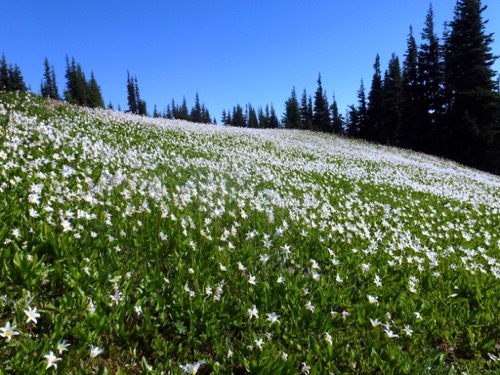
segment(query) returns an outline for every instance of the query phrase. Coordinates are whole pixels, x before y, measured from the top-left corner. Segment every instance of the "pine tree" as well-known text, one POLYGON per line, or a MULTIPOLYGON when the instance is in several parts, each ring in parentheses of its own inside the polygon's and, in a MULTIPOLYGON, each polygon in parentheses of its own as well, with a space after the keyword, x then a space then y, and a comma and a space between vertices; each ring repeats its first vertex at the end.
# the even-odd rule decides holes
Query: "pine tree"
POLYGON ((402 83, 399 59, 395 54, 392 54, 388 67, 384 75, 383 88, 383 115, 382 128, 380 133, 380 141, 385 144, 396 145, 399 143, 399 138, 398 133, 400 132, 402 111, 402 83))
POLYGON ((249 102, 246 109, 248 114, 247 115, 247 126, 251 128, 257 128, 259 127, 258 116, 257 118, 257 113, 252 105, 249 102))
POLYGON ((495 171, 500 171, 500 121, 498 117, 499 95, 495 91, 495 73, 492 68, 496 58, 491 51, 493 40, 492 34, 485 34, 485 23, 481 15, 486 8, 481 5, 481 0, 458 0, 455 7, 454 19, 450 24, 451 30, 445 37, 445 69, 446 103, 447 112, 446 119, 446 140, 451 147, 447 151, 447 156, 470 165, 495 171))
POLYGON ((136 92, 133 79, 130 75, 129 71, 127 71, 127 99, 129 108, 128 111, 129 112, 133 114, 137 114, 138 112, 138 101, 136 97, 136 92))
POLYGON ((189 115, 189 113, 187 103, 185 96, 184 95, 183 100, 181 105, 178 109, 178 117, 179 119, 188 121, 190 120, 189 115))
POLYGON ((368 119, 367 110, 367 102, 365 92, 364 82, 361 78, 360 87, 357 93, 358 102, 357 113, 357 136, 367 139, 367 117, 368 119))
POLYGON ((410 29, 407 41, 407 47, 403 64, 402 81, 402 107, 401 128, 399 134, 401 147, 416 148, 416 138, 418 126, 422 118, 418 99, 419 97, 418 68, 418 51, 416 42, 413 33, 413 29, 410 25, 410 29))
POLYGON ((102 97, 101 89, 96 80, 93 72, 91 72, 91 77, 87 85, 87 105, 92 108, 104 108, 104 101, 102 97))
POLYGON ((348 108, 346 116, 346 132, 349 137, 356 138, 360 137, 361 132, 360 129, 360 117, 358 108, 357 108, 353 105, 349 105, 348 108))
POLYGON ((10 91, 9 72, 5 54, 2 54, 2 58, 0 62, 0 91, 10 91))
POLYGON ((332 130, 335 134, 340 135, 344 133, 344 121, 342 116, 339 112, 337 103, 334 96, 333 102, 331 106, 332 117, 332 130))
POLYGON ((22 73, 20 68, 16 63, 13 67, 12 64, 9 68, 9 83, 11 91, 15 91, 26 92, 27 90, 22 73))
POLYGON ((441 131, 438 122, 443 110, 443 66, 440 48, 439 40, 434 31, 434 14, 432 5, 430 6, 426 17, 425 26, 422 32, 421 37, 423 42, 418 53, 418 61, 419 101, 418 106, 420 110, 419 123, 415 136, 416 148, 423 151, 431 152, 436 149, 435 140, 442 138, 438 135, 441 131))
POLYGON ((315 95, 314 103, 313 122, 313 129, 321 131, 326 132, 330 131, 330 122, 328 101, 327 100, 325 91, 323 89, 321 79, 321 74, 319 74, 317 82, 318 86, 315 95))
POLYGON ((243 108, 238 104, 233 108, 232 121, 232 125, 235 126, 240 127, 244 127, 247 125, 246 124, 243 112, 243 108))
POLYGON ((285 102, 285 112, 283 115, 282 123, 285 128, 294 129, 299 129, 302 127, 301 112, 297 98, 295 89, 295 85, 292 90, 290 98, 285 102))
POLYGON ((143 116, 147 116, 148 115, 147 110, 147 106, 145 101, 141 99, 138 103, 138 114, 143 116))
POLYGON ((312 126, 313 117, 312 110, 312 100, 310 96, 308 99, 307 93, 305 88, 303 92, 301 99, 300 111, 302 124, 301 129, 311 130, 312 126))
POLYGON ((226 124, 227 120, 227 117, 225 109, 222 110, 221 118, 221 122, 222 124, 226 124))
POLYGON ((76 64, 74 57, 72 59, 70 64, 68 56, 66 56, 66 90, 64 94, 66 101, 70 103, 83 106, 87 105, 87 84, 83 70, 80 64, 76 64))
POLYGON ((383 124, 383 99, 382 80, 379 55, 377 54, 374 66, 375 71, 372 80, 371 89, 368 96, 367 121, 366 132, 366 139, 372 141, 381 141, 381 132, 383 124))
POLYGON ((262 107, 259 107, 258 110, 258 114, 259 128, 268 128, 268 120, 263 111, 262 107))
POLYGON ((48 60, 49 59, 45 58, 44 63, 44 70, 43 79, 40 92, 43 97, 47 97, 52 99, 59 100, 59 96, 56 79, 55 74, 54 67, 50 65, 48 60))
POLYGON ((44 69, 43 80, 41 86, 40 92, 42 97, 51 98, 52 98, 52 92, 51 92, 53 84, 52 83, 52 77, 49 62, 47 58, 45 58, 44 63, 44 69))
POLYGON ((191 121, 197 123, 203 122, 202 121, 202 113, 201 106, 198 93, 196 93, 195 98, 195 104, 191 111, 190 118, 191 121))
POLYGON ((274 108, 272 103, 271 103, 269 119, 269 127, 272 128, 278 128, 280 127, 280 123, 277 116, 274 108))

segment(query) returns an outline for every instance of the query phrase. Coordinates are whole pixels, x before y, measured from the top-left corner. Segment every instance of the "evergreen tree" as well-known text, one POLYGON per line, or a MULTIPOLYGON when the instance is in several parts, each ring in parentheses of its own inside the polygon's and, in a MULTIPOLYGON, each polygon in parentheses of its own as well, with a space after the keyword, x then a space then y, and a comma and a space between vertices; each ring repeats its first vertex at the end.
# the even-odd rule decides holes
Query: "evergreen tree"
POLYGON ((157 109, 157 105, 155 103, 153 111, 153 118, 158 118, 162 117, 160 113, 159 113, 157 109))
POLYGON ((268 123, 268 119, 265 115, 263 110, 262 107, 259 107, 258 110, 258 115, 259 127, 262 128, 267 128, 269 127, 268 123))
POLYGON ((130 75, 129 71, 127 71, 127 99, 129 108, 128 111, 129 112, 133 114, 137 114, 138 112, 138 99, 136 96, 136 92, 133 78, 130 75))
POLYGON ((272 103, 271 103, 269 119, 269 127, 272 128, 279 128, 280 126, 279 120, 277 116, 274 108, 272 103))
POLYGON ((225 121, 224 125, 233 125, 233 121, 232 119, 231 112, 229 111, 227 112, 226 123, 225 121))
POLYGON ((196 93, 195 98, 195 104, 191 111, 190 118, 191 121, 197 123, 203 122, 202 121, 202 110, 200 102, 198 93, 196 93))
POLYGON ((368 130, 367 129, 367 102, 365 92, 364 82, 361 78, 360 87, 357 93, 358 102, 357 113, 355 117, 356 119, 356 126, 353 130, 356 137, 366 138, 368 130))
POLYGON ((71 104, 74 104, 83 106, 87 105, 87 84, 83 70, 80 64, 76 64, 74 57, 72 59, 70 64, 68 56, 66 56, 66 91, 64 92, 65 100, 71 104))
POLYGON ((440 49, 439 40, 434 31, 434 14, 432 5, 430 5, 426 18, 425 25, 421 35, 422 41, 418 55, 418 63, 419 99, 418 107, 420 110, 419 123, 415 137, 416 148, 423 151, 432 152, 436 147, 435 142, 436 138, 442 138, 438 135, 440 131, 438 122, 443 110, 443 67, 440 49))
POLYGON ((233 108, 232 121, 232 125, 235 126, 240 127, 244 127, 247 125, 246 124, 243 112, 243 108, 238 104, 233 108))
POLYGON ((349 105, 348 108, 346 118, 346 132, 349 137, 351 137, 355 138, 360 137, 361 132, 360 121, 360 114, 358 108, 357 108, 353 105, 349 105))
POLYGON ((0 62, 0 91, 19 91, 23 92, 28 91, 24 81, 20 67, 16 63, 15 65, 9 64, 8 66, 6 58, 4 53, 0 62))
POLYGON ((285 128, 294 129, 292 128, 299 129, 302 127, 301 112, 297 98, 295 89, 295 85, 292 90, 290 98, 285 102, 285 112, 283 116, 282 123, 285 128))
POLYGON ((91 77, 87 85, 87 105, 92 108, 104 108, 104 101, 102 97, 101 89, 96 80, 93 72, 91 72, 91 77))
POLYGON ((140 94, 138 82, 137 77, 132 77, 127 70, 127 99, 129 108, 127 112, 140 115, 147 116, 147 109, 146 102, 140 98, 140 94))
POLYGON ((56 80, 54 67, 50 65, 48 60, 49 59, 45 58, 44 63, 44 70, 43 79, 40 92, 43 97, 47 97, 53 99, 60 100, 59 96, 57 84, 56 80))
POLYGON ((380 132, 380 141, 385 144, 396 145, 399 143, 399 139, 398 134, 401 127, 402 103, 402 83, 399 59, 395 54, 392 54, 388 67, 384 75, 383 88, 383 115, 382 128, 380 132))
POLYGON ((0 62, 0 91, 10 91, 9 72, 9 71, 6 59, 5 54, 2 54, 2 58, 0 62))
POLYGON ((491 46, 493 42, 492 34, 485 34, 485 23, 481 15, 486 8, 481 5, 481 0, 458 0, 455 7, 454 19, 450 24, 451 30, 445 39, 445 69, 446 103, 447 112, 446 119, 446 139, 449 146, 447 156, 473 166, 500 172, 500 121, 498 117, 499 95, 495 91, 495 73, 492 68, 496 58, 491 51, 491 46))
POLYGON ((400 146, 415 148, 417 130, 422 117, 419 110, 420 108, 418 99, 419 97, 418 70, 418 51, 416 42, 413 33, 413 29, 410 25, 410 29, 407 41, 407 47, 403 64, 402 81, 402 107, 401 128, 399 134, 400 146))
POLYGON ((145 101, 141 99, 138 103, 138 114, 143 116, 147 116, 148 115, 147 110, 147 106, 145 101))
POLYGON ((319 84, 315 93, 314 105, 313 120, 313 129, 322 131, 326 132, 330 131, 330 122, 328 101, 327 100, 325 91, 323 89, 321 79, 321 74, 319 74, 317 82, 319 84))
POLYGON ((337 103, 334 96, 333 102, 331 106, 332 117, 332 131, 336 134, 340 135, 344 133, 344 123, 342 115, 339 112, 337 103))
POLYGON ((304 129, 308 130, 312 128, 313 117, 312 108, 312 100, 310 96, 308 99, 306 89, 304 89, 303 92, 301 99, 300 111, 302 124, 301 128, 304 129))
POLYGON ((177 116, 179 119, 188 121, 190 120, 189 115, 189 113, 187 103, 185 96, 183 98, 182 104, 178 110, 178 114, 177 116))
POLYGON ((257 128, 259 127, 259 123, 256 110, 254 108, 251 104, 248 104, 248 117, 247 126, 251 128, 257 128))
POLYGON ((25 84, 24 79, 22 75, 20 67, 16 64, 14 66, 10 66, 9 69, 9 81, 10 89, 13 91, 17 91, 26 92, 27 88, 25 84))
POLYGON ((366 139, 373 141, 381 141, 381 136, 380 136, 383 124, 383 99, 382 80, 379 55, 377 54, 374 66, 375 71, 372 80, 371 89, 368 96, 367 121, 366 132, 366 139))

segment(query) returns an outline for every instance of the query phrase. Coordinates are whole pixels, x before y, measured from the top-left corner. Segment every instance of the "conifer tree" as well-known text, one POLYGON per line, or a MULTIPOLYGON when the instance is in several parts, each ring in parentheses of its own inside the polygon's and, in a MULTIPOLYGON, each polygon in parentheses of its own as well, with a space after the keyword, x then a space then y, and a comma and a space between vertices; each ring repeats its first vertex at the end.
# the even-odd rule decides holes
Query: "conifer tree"
POLYGON ((278 128, 280 127, 280 123, 272 103, 271 103, 269 119, 269 127, 272 128, 278 128))
POLYGON ((243 108, 238 104, 233 108, 232 121, 232 125, 234 126, 241 127, 245 127, 246 125, 245 118, 243 112, 243 108))
POLYGON ((313 124, 313 129, 321 131, 326 132, 330 131, 330 122, 328 101, 327 100, 325 91, 323 89, 321 79, 321 74, 319 74, 317 82, 318 86, 315 95, 314 101, 313 124))
POLYGON ((359 110, 353 105, 349 105, 347 110, 346 119, 346 132, 349 137, 356 138, 360 137, 361 132, 360 129, 360 121, 359 110))
POLYGON ((190 117, 190 121, 197 123, 203 122, 202 121, 202 110, 200 102, 198 93, 196 92, 195 98, 195 102, 194 106, 191 111, 190 117))
POLYGON ((136 114, 138 113, 138 101, 136 97, 136 92, 134 83, 133 79, 130 75, 129 71, 127 71, 127 98, 129 109, 127 110, 131 113, 136 114))
POLYGON ((96 80, 93 72, 91 72, 91 77, 87 85, 87 105, 92 108, 104 108, 104 101, 102 97, 101 89, 96 80))
POLYGON ((495 171, 500 171, 500 120, 498 116, 498 107, 499 95, 495 91, 495 73, 492 68, 496 58, 491 51, 493 40, 492 34, 485 33, 485 23, 482 14, 487 7, 481 5, 481 0, 457 0, 454 12, 454 20, 450 23, 451 31, 445 36, 445 76, 447 113, 446 118, 446 140, 451 147, 447 150, 447 156, 470 165, 495 171))
POLYGON ((87 105, 87 84, 83 70, 80 64, 76 64, 74 57, 72 59, 70 64, 68 56, 66 56, 66 90, 64 94, 66 101, 71 104, 75 104, 83 106, 87 105))
POLYGON ((418 51, 416 42, 413 33, 413 28, 410 26, 407 42, 407 48, 405 54, 405 59, 403 63, 402 80, 402 107, 401 128, 399 134, 400 146, 405 147, 416 148, 416 142, 417 130, 419 126, 419 122, 423 119, 420 112, 419 97, 418 66, 418 51))
POLYGON ((358 102, 357 113, 357 126, 355 134, 362 138, 367 138, 367 102, 365 92, 364 82, 361 78, 360 87, 357 93, 358 102))
POLYGON ((392 54, 388 67, 384 75, 383 88, 383 118, 379 141, 384 144, 397 145, 399 142, 399 138, 398 134, 401 126, 402 104, 402 83, 399 59, 395 54, 392 54))
POLYGON ((10 91, 9 72, 5 54, 2 54, 2 57, 0 63, 0 91, 10 91))
POLYGON ((17 91, 26 92, 27 88, 20 68, 16 63, 14 66, 10 66, 9 69, 9 79, 10 89, 13 91, 17 91))
POLYGON ((383 101, 382 78, 380 64, 380 56, 377 54, 374 66, 375 71, 372 79, 372 83, 368 98, 366 137, 367 140, 378 141, 382 141, 380 136, 383 124, 383 101))
POLYGON ((298 129, 302 127, 301 112, 297 98, 295 89, 295 85, 292 90, 290 98, 285 102, 285 112, 283 116, 282 123, 285 128, 294 129, 298 129))
POLYGON ((441 131, 438 122, 443 110, 443 66, 440 47, 439 40, 434 31, 434 14, 432 4, 431 4, 428 11, 425 22, 425 26, 421 34, 422 42, 418 56, 418 61, 419 101, 418 106, 420 110, 419 123, 415 136, 416 148, 423 151, 431 152, 437 147, 433 143, 436 138, 441 131))
POLYGON ((300 109, 302 126, 301 127, 302 129, 306 129, 308 130, 312 128, 313 115, 312 110, 312 100, 310 95, 308 99, 307 93, 305 88, 302 95, 300 109))
POLYGON ((249 103, 247 107, 248 113, 248 115, 247 126, 251 128, 257 128, 259 127, 259 123, 257 115, 257 113, 254 107, 249 103))
POLYGON ((344 123, 342 115, 339 112, 337 103, 334 96, 333 102, 331 106, 332 117, 332 130, 334 134, 340 135, 344 133, 344 128, 343 130, 344 123))

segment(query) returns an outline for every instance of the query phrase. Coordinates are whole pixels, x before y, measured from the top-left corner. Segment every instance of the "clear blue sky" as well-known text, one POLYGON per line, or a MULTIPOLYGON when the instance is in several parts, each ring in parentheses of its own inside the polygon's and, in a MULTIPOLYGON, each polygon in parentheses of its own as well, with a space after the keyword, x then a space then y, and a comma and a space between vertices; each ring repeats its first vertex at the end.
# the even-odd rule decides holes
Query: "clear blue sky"
MULTIPOLYGON (((195 92, 219 123, 222 108, 228 109, 238 103, 244 105, 249 102, 256 108, 272 102, 280 115, 294 85, 300 98, 304 88, 312 95, 316 89, 316 82, 319 71, 330 101, 335 93, 342 114, 347 106, 356 102, 356 94, 362 77, 368 90, 370 86, 375 56, 379 52, 383 71, 393 51, 403 60, 409 28, 412 24, 418 44, 430 1, 426 0, 265 0, 216 0, 206 1, 184 0, 145 0, 141 1, 111 0, 1 0, 2 20, 0 24, 0 53, 4 52, 9 63, 15 63, 20 66, 27 84, 35 91, 39 90, 45 57, 55 66, 60 92, 64 89, 65 55, 74 56, 89 78, 92 69, 101 87, 105 102, 127 108, 126 89, 127 70, 138 78, 141 97, 146 100, 150 114, 155 103, 161 112, 173 97, 179 104, 185 95, 189 107, 193 106, 195 92)), ((494 53, 500 56, 500 0, 482 0, 488 8, 483 15, 488 20, 487 31, 495 33, 494 53)), ((433 0, 437 33, 441 38, 443 22, 453 20, 454 0, 433 0)), ((500 70, 498 61, 494 68, 500 70)))

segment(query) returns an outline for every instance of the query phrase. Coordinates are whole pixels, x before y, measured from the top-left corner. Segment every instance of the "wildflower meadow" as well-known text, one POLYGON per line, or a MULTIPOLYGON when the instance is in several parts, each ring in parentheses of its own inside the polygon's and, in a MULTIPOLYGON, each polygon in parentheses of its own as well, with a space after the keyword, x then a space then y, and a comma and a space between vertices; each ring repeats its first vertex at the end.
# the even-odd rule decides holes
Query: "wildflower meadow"
POLYGON ((500 362, 500 178, 433 157, 321 134, 289 130, 265 130, 225 127, 143 117, 117 112, 76 107, 28 94, 1 93, 0 102, 0 373, 11 374, 408 374, 499 373, 500 362))

